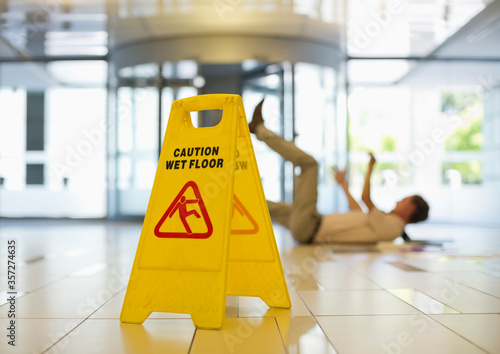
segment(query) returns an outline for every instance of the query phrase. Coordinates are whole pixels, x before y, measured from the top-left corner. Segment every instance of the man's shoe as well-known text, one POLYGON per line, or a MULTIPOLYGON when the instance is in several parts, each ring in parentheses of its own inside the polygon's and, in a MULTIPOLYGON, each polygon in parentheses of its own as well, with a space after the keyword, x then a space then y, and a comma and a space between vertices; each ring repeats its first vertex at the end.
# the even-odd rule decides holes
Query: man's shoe
POLYGON ((255 108, 253 115, 252 120, 249 124, 249 128, 250 132, 255 134, 256 132, 257 126, 261 125, 259 124, 264 124, 264 122, 262 114, 262 107, 264 102, 263 98, 255 108))

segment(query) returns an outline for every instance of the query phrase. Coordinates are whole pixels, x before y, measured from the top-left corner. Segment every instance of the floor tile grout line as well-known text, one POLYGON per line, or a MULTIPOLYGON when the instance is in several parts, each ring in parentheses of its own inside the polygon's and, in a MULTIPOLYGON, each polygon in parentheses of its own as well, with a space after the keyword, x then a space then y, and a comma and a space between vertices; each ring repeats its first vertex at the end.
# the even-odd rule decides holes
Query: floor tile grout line
POLYGON ((304 292, 319 292, 321 293, 333 291, 339 292, 356 291, 363 292, 378 291, 387 290, 384 288, 347 288, 341 287, 343 288, 328 288, 324 290, 313 289, 315 290, 307 289, 301 290, 297 289, 297 291, 304 292))
MULTIPOLYGON (((21 296, 19 297, 15 297, 18 299, 25 297, 25 296, 33 293, 49 286, 54 283, 67 278, 70 277, 70 274, 68 274, 51 282, 47 284, 43 285, 28 292, 23 292, 22 290, 18 289, 17 288, 17 292, 21 292, 25 293, 21 296)), ((8 303, 1 305, 0 304, 0 308, 5 305, 8 303)))
MULTIPOLYGON (((495 296, 497 295, 490 294, 487 292, 470 285, 460 282, 457 281, 458 284, 463 288, 477 291, 489 296, 500 299, 500 296, 495 296)), ((441 275, 439 276, 443 278, 444 279, 449 280, 451 281, 455 279, 448 278, 441 275)), ((415 289, 425 294, 425 292, 420 290, 421 289, 415 289)), ((457 311, 461 313, 463 313, 462 312, 455 309, 457 311)), ((426 295, 431 297, 431 296, 426 294, 426 295)), ((437 301, 442 302, 440 301, 436 299, 437 301)), ((436 274, 438 273, 433 273, 436 274)))
MULTIPOLYGON (((421 310, 417 308, 411 304, 398 297, 394 294, 389 291, 389 289, 383 289, 384 291, 400 301, 404 303, 418 311, 420 313, 426 316, 427 316, 427 314, 421 310)), ((415 289, 416 290, 415 288, 411 288, 411 289, 415 289)))
POLYGON ((281 330, 276 317, 273 317, 281 340, 284 350, 286 354, 289 354, 289 352, 284 340, 283 336, 281 332, 281 330))
MULTIPOLYGON (((433 300, 436 301, 444 306, 451 308, 453 310, 458 312, 458 314, 462 314, 462 312, 457 309, 452 307, 453 306, 448 305, 440 300, 435 298, 434 297, 429 295, 423 291, 417 288, 410 288, 423 294, 433 300)), ((385 290, 402 301, 413 307, 414 307, 414 306, 402 299, 398 297, 394 294, 389 291, 390 290, 395 290, 398 288, 394 288, 390 289, 383 289, 385 290)), ((415 307, 415 308, 424 314, 429 315, 434 315, 432 314, 428 314, 421 310, 415 307)))
POLYGON ((89 318, 97 312, 102 308, 109 302, 116 297, 127 288, 128 284, 127 286, 123 286, 123 288, 119 290, 105 302, 100 306, 93 312, 87 317, 87 319, 89 318))
POLYGON ((77 328, 81 326, 88 318, 85 318, 73 328, 68 332, 64 335, 58 340, 51 345, 51 346, 41 353, 41 354, 45 354, 46 353, 59 343, 60 341, 66 337, 71 333, 77 328))
POLYGON ((93 315, 109 302, 122 291, 123 291, 123 289, 118 292, 112 296, 105 302, 85 318, 76 326, 55 342, 49 348, 40 354, 44 354, 46 353, 58 343, 63 339, 69 335, 79 327, 93 315))
POLYGON ((499 278, 500 280, 500 273, 499 275, 495 275, 488 272, 487 270, 489 270, 495 272, 495 271, 497 272, 499 271, 494 268, 492 268, 485 266, 484 267, 488 268, 485 270, 486 269, 482 269, 480 272, 487 275, 497 278, 499 278))
MULTIPOLYGON (((330 289, 326 291, 380 291, 384 291, 385 293, 389 293, 389 294, 397 299, 402 302, 413 308, 419 312, 419 314, 427 315, 422 311, 391 293, 386 289, 368 289, 364 290, 354 289, 348 289, 342 290, 330 289)), ((344 314, 342 315, 317 315, 320 316, 362 316, 367 315, 365 316, 374 315, 410 315, 408 314, 364 314, 348 315, 344 314)), ((313 317, 316 316, 312 311, 307 305, 306 301, 300 295, 300 293, 297 289, 297 293, 313 317)), ((310 290, 304 290, 307 291, 312 291, 310 290)), ((419 315, 417 314, 411 314, 414 315, 419 315)))
POLYGON ((315 316, 312 311, 309 307, 304 299, 301 295, 299 290, 295 289, 295 291, 297 295, 301 300, 304 305, 307 309, 312 317, 314 317, 315 316))
MULTIPOLYGON (((434 297, 428 294, 423 290, 421 290, 416 288, 414 289, 420 292, 434 300, 456 311, 460 314, 463 314, 463 312, 443 302, 439 299, 437 299, 434 297)), ((434 314, 429 314, 432 315, 436 315, 434 314)))
POLYGON ((304 299, 302 297, 300 293, 297 289, 295 289, 296 293, 302 301, 304 304, 304 305, 308 310, 311 316, 314 320, 321 330, 323 334, 327 339, 330 344, 338 354, 338 351, 320 324, 316 316, 311 310, 304 299))
POLYGON ((500 314, 499 312, 461 312, 457 314, 433 314, 430 316, 458 316, 481 315, 495 315, 500 314))
MULTIPOLYGON (((327 335, 325 330, 323 328, 318 320, 318 319, 314 314, 313 317, 316 323, 321 330, 323 334, 330 344, 337 354, 339 352, 328 335, 327 335)), ((324 317, 328 317, 330 316, 326 316, 324 317)))
POLYGON ((195 339, 198 329, 195 327, 189 348, 187 354, 190 354, 194 344, 195 339))
POLYGON ((426 315, 416 314, 358 314, 348 315, 342 314, 344 315, 319 315, 313 316, 317 319, 334 318, 357 318, 362 317, 371 318, 396 317, 403 317, 401 318, 407 317, 420 316, 424 316, 426 315))
MULTIPOLYGON (((454 333, 458 336, 462 338, 468 342, 472 344, 476 347, 484 351, 484 349, 479 346, 461 335, 450 328, 442 324, 433 318, 432 315, 428 314, 425 313, 416 308, 412 305, 407 303, 410 306, 414 307, 416 310, 420 312, 431 321, 432 321, 445 328, 454 333)), ((386 290, 389 293, 397 298, 397 296, 393 294, 386 290)), ((402 300, 398 298, 400 300, 406 303, 406 301, 402 300)), ((459 313, 458 315, 462 314, 463 313, 459 313)), ((436 300, 436 301, 440 302, 441 301, 436 300)))
POLYGON ((493 297, 496 298, 500 299, 500 296, 494 295, 487 292, 483 290, 479 289, 475 287, 467 286, 467 287, 482 293, 493 297))
MULTIPOLYGON (((488 353, 488 351, 482 347, 461 335, 457 332, 446 326, 435 319, 430 315, 423 314, 419 316, 424 316, 428 318, 428 320, 434 322, 438 325, 446 329, 455 334, 459 337, 470 343, 484 352, 488 353)), ((390 316, 409 317, 415 316, 415 314, 410 315, 408 314, 395 314, 391 315, 383 314, 379 314, 375 315, 320 315, 316 316, 320 318, 337 317, 385 317, 390 316)), ((326 334, 318 320, 315 315, 313 316, 316 322, 319 326, 330 343, 336 351, 335 347, 328 336, 326 334)), ((466 315, 468 314, 463 314, 449 314, 446 316, 455 316, 466 315)))
POLYGON ((375 286, 376 286, 380 289, 383 289, 383 287, 369 277, 358 270, 354 267, 350 266, 347 267, 354 272, 356 274, 360 276, 366 280, 371 283, 375 286))
MULTIPOLYGON (((72 277, 72 275, 70 275, 74 272, 70 272, 55 280, 46 284, 36 288, 30 291, 24 292, 24 294, 20 297, 18 298, 21 298, 25 296, 41 290, 55 283, 72 277)), ((4 304, 5 305, 0 305, 0 307, 6 305, 4 304)), ((21 291, 23 290, 19 290, 17 291, 21 291)))
POLYGON ((459 337, 472 344, 473 345, 486 353, 490 353, 489 352, 477 344, 468 339, 452 329, 436 320, 432 316, 428 316, 431 321, 432 319, 432 321, 446 329, 455 334, 459 337))

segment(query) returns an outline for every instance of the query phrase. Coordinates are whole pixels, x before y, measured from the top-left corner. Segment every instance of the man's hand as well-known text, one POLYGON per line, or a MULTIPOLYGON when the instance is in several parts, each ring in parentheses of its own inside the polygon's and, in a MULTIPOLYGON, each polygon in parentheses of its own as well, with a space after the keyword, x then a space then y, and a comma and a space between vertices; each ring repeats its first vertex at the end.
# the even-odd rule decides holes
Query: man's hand
POLYGON ((334 177, 337 183, 341 185, 344 183, 347 183, 345 179, 346 171, 344 170, 340 170, 335 166, 334 165, 332 169, 333 171, 334 177))
POLYGON ((375 165, 376 161, 376 160, 372 152, 369 152, 370 159, 369 164, 370 167, 373 167, 375 165))
POLYGON ((371 210, 375 207, 372 201, 371 200, 371 183, 370 181, 374 165, 375 165, 376 161, 376 160, 372 152, 369 152, 370 158, 365 176, 365 180, 362 195, 362 199, 365 204, 369 210, 371 210))
POLYGON ((348 183, 346 180, 346 170, 340 170, 335 166, 333 166, 332 171, 334 175, 336 182, 341 186, 345 193, 351 210, 355 210, 362 211, 361 207, 359 205, 349 192, 348 183))

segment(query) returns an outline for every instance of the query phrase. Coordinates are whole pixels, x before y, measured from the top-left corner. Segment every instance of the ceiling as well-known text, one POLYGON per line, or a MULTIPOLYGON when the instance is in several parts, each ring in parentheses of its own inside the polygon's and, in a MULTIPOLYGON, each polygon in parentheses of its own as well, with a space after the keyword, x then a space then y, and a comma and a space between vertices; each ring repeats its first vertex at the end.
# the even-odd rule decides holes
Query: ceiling
POLYGON ((102 0, 0 0, 0 59, 52 58, 62 56, 104 56, 115 47, 146 39, 213 34, 244 34, 301 38, 344 45, 348 55, 358 57, 400 56, 427 56, 452 38, 456 46, 449 45, 442 53, 451 56, 462 56, 473 50, 485 51, 484 55, 498 57, 498 45, 485 47, 481 42, 498 34, 500 28, 499 1, 482 0, 315 0, 102 0), (472 36, 465 51, 462 39, 454 37, 468 22, 474 23, 472 36), (473 19, 487 7, 492 9, 482 15, 480 20, 473 19), (487 31, 480 31, 487 24, 493 25, 487 31))
POLYGON ((500 85, 500 1, 495 1, 488 6, 460 29, 446 41, 426 56, 423 60, 418 62, 403 76, 397 82, 414 85, 473 85, 486 90, 500 85), (432 59, 440 59, 439 62, 432 59))
MULTIPOLYGON (((416 59, 394 67, 396 72, 385 79, 391 82, 415 82, 424 78, 431 79, 454 76, 487 77, 491 70, 496 70, 500 57, 500 0, 256 0, 0 0, 0 62, 39 61, 54 59, 107 59, 109 54, 118 48, 145 40, 194 36, 233 34, 281 38, 296 38, 338 46, 351 58, 350 64, 362 58, 365 64, 356 64, 351 78, 356 82, 384 80, 380 70, 390 64, 379 64, 374 60, 387 57, 416 59), (468 69, 466 60, 489 59, 480 73, 468 69), (455 63, 452 75, 448 64, 428 61, 435 59, 460 59, 463 63, 455 63)), ((43 81, 52 76, 44 68, 44 63, 28 66, 35 77, 43 81)), ((3 78, 23 71, 3 68, 3 78)))

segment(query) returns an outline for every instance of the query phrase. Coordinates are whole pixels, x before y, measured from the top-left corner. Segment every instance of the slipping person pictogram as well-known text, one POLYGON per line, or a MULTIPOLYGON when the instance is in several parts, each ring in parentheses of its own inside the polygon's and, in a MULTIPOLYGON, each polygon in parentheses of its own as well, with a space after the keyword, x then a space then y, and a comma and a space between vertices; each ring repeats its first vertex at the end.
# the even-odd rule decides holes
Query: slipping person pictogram
POLYGON ((191 204, 196 203, 196 204, 200 201, 197 199, 193 199, 187 200, 184 194, 177 203, 172 211, 167 217, 172 218, 178 209, 181 221, 185 228, 187 233, 190 235, 193 233, 187 221, 187 217, 193 215, 197 218, 201 217, 198 212, 194 209, 187 211, 187 204, 191 204))
POLYGON ((174 199, 155 227, 154 232, 157 237, 164 238, 206 238, 210 237, 213 231, 213 227, 209 216, 197 185, 194 181, 188 181, 174 199), (184 228, 184 232, 175 228, 170 227, 167 219, 173 220, 178 217, 184 228), (194 198, 187 199, 186 192, 190 197, 194 194, 194 198), (188 205, 192 205, 192 209, 188 210, 188 205), (193 221, 196 223, 193 229, 193 221), (204 219, 198 222, 197 219, 204 219), (192 219, 188 217, 193 216, 192 219))
POLYGON ((231 234, 256 234, 259 230, 259 226, 248 210, 245 207, 241 201, 234 194, 233 199, 233 211, 232 215, 233 221, 232 225, 231 234))

